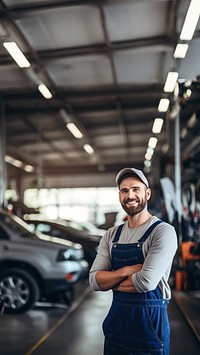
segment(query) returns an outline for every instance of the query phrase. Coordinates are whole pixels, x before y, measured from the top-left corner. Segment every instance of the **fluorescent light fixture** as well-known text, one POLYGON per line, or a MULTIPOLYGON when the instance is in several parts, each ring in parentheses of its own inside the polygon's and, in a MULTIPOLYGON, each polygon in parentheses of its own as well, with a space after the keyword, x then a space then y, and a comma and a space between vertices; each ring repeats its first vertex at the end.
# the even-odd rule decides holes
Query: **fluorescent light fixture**
POLYGON ((189 45, 187 44, 177 44, 176 49, 175 47, 174 58, 185 58, 189 45))
POLYGON ((152 156, 154 152, 154 149, 148 147, 146 152, 148 153, 146 154, 150 154, 152 156))
POLYGON ((166 142, 162 147, 162 151, 163 153, 167 153, 169 149, 169 146, 166 142))
POLYGON ((93 148, 88 144, 85 144, 83 147, 85 151, 89 154, 93 154, 94 152, 93 148))
POLYGON ((165 112, 167 111, 169 106, 170 100, 166 98, 162 98, 159 103, 158 110, 160 112, 165 112))
POLYGON ((13 158, 7 155, 4 157, 4 161, 7 163, 12 164, 13 160, 13 158))
POLYGON ((188 80, 184 82, 184 86, 186 87, 190 87, 192 85, 192 81, 190 80, 188 80))
POLYGON ((19 168, 22 167, 23 163, 20 161, 11 157, 6 155, 4 159, 5 161, 6 162, 14 166, 19 168))
POLYGON ((151 161, 149 160, 145 160, 144 163, 145 167, 150 168, 151 166, 151 161))
POLYGON ((66 126, 68 129, 72 134, 75 138, 79 139, 83 138, 83 134, 82 133, 77 127, 74 123, 70 122, 71 123, 67 123, 66 126))
POLYGON ((169 72, 167 76, 166 83, 165 81, 164 91, 167 92, 173 92, 175 87, 176 81, 177 83, 178 75, 180 75, 176 72, 169 72))
POLYGON ((183 128, 180 134, 180 137, 183 139, 187 134, 187 129, 185 128, 183 128))
POLYGON ((154 123, 152 128, 152 132, 156 134, 160 133, 162 128, 163 123, 163 119, 161 118, 155 118, 154 123))
POLYGON ((25 165, 24 168, 25 171, 28 172, 33 172, 34 169, 33 166, 29 165, 25 165))
POLYGON ((158 139, 156 137, 152 137, 149 139, 148 146, 150 148, 155 149, 155 148, 157 144, 158 139))
POLYGON ((15 42, 4 42, 3 45, 15 61, 18 65, 18 66, 22 68, 26 68, 30 67, 30 64, 15 42))
POLYGON ((183 40, 191 40, 195 31, 199 18, 200 14, 200 1, 198 0, 191 0, 186 16, 182 29, 180 36, 180 39, 183 40))
POLYGON ((6 155, 4 159, 6 163, 9 163, 11 165, 15 166, 15 167, 23 169, 28 172, 32 172, 34 169, 34 167, 30 165, 26 165, 22 162, 19 160, 13 158, 13 157, 6 155))
POLYGON ((192 90, 188 89, 184 92, 183 96, 185 99, 189 99, 190 98, 192 94, 192 90))
POLYGON ((188 119, 187 125, 190 129, 191 128, 197 123, 196 113, 193 113, 189 120, 188 119))
POLYGON ((14 166, 19 168, 22 167, 23 163, 20 161, 16 159, 13 159, 12 165, 14 165, 14 166))
POLYGON ((151 154, 146 153, 145 155, 145 159, 148 161, 151 160, 152 156, 151 154))
POLYGON ((40 91, 44 98, 49 99, 53 98, 52 97, 52 95, 48 88, 47 88, 45 84, 42 83, 38 85, 38 90, 40 91))

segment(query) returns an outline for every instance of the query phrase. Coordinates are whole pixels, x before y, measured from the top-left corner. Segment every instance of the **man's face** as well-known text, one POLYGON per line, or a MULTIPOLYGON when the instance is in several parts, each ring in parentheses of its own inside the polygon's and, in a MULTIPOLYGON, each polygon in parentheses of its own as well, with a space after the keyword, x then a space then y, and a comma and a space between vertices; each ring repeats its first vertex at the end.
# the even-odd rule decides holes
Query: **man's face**
POLYGON ((141 212, 145 209, 147 205, 147 201, 148 201, 151 195, 151 190, 144 185, 141 180, 136 177, 129 177, 122 180, 122 181, 120 185, 119 198, 122 207, 129 216, 134 216, 141 212))

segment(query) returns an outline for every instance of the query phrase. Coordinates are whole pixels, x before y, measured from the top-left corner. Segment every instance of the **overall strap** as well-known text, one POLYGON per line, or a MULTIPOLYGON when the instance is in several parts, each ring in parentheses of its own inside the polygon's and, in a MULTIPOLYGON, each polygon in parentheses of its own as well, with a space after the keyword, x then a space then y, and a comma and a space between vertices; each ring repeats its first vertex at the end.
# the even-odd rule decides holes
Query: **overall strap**
POLYGON ((113 240, 112 243, 114 243, 118 242, 122 229, 124 225, 125 224, 120 224, 122 225, 118 225, 120 226, 118 227, 113 240))
POLYGON ((142 244, 142 243, 146 242, 145 241, 149 236, 153 230, 156 226, 157 225, 163 222, 161 221, 163 220, 158 220, 152 224, 146 231, 143 235, 138 241, 138 242, 142 244))

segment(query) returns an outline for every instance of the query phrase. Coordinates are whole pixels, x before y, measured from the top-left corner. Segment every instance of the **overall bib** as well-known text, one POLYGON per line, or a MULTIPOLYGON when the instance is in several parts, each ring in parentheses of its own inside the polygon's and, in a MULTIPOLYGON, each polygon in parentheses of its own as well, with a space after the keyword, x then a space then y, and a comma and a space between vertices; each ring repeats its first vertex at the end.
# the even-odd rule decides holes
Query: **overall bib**
MULTIPOLYGON (((169 355, 169 347, 170 331, 168 319, 167 308, 169 301, 162 298, 162 295, 158 287, 155 290, 144 293, 129 293, 117 291, 113 291, 113 299, 111 307, 103 323, 103 331, 105 336, 104 355, 169 355)), ((112 268, 115 270, 128 265, 143 264, 144 260, 142 249, 142 245, 157 224, 163 222, 159 220, 150 226, 137 243, 125 244, 118 243, 123 226, 122 224, 118 228, 113 241, 113 245, 111 253, 112 259, 112 268)))

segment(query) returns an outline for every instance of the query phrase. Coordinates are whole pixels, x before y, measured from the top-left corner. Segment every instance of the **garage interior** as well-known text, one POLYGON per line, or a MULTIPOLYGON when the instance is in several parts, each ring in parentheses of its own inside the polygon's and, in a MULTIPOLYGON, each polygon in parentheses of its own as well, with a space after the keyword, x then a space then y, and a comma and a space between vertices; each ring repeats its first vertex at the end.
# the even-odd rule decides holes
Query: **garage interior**
POLYGON ((1 38, 0 59, 1 131, 6 133, 2 138, 2 150, 7 168, 7 183, 15 185, 21 199, 25 187, 61 187, 72 186, 72 178, 75 174, 73 185, 80 186, 113 186, 113 178, 119 170, 125 166, 134 166, 140 169, 145 169, 150 179, 159 182, 159 178, 167 174, 174 180, 174 128, 176 115, 180 114, 180 133, 182 178, 186 181, 195 180, 199 169, 199 53, 200 29, 198 21, 192 40, 179 39, 190 0, 173 1, 33 1, 7 0, 0 2, 0 34, 1 38), (28 67, 19 67, 5 48, 5 43, 15 42, 28 60, 28 67), (164 88, 168 72, 178 72, 179 93, 177 98, 174 92, 165 92, 164 88), (147 165, 144 165, 150 137, 157 137, 157 144, 147 165), (177 44, 185 44, 189 46, 185 58, 173 58, 177 44), (161 133, 152 133, 155 118, 164 119, 161 133), (75 138, 65 125, 75 124, 79 131, 80 138, 75 138), (167 112, 159 112, 158 108, 161 99, 169 99, 167 112), (46 99, 37 88, 42 84, 50 91, 46 99))
MULTIPOLYGON (((120 169, 130 166, 143 170, 150 182, 153 192, 153 202, 161 190, 161 179, 170 178, 176 192, 177 204, 182 206, 182 212, 177 207, 179 240, 181 244, 183 236, 180 230, 180 218, 199 220, 200 156, 200 67, 199 63, 200 43, 199 0, 43 0, 0 0, 0 205, 2 209, 8 206, 6 190, 15 191, 16 202, 23 204, 26 189, 99 188, 115 188, 115 176, 120 169), (25 57, 25 63, 18 65, 9 52, 12 43, 18 47, 25 57), (188 26, 193 30, 192 35, 185 34, 183 28, 192 2, 198 5, 188 26), (166 88, 168 73, 174 73, 176 79, 172 88, 166 88), (181 44, 186 56, 176 52, 181 44), (156 118, 161 125, 160 130, 154 126, 156 118)), ((98 355, 102 352, 101 316, 108 307, 109 295, 95 295, 89 292, 87 283, 84 292, 78 288, 74 307, 39 305, 28 313, 16 317, 2 314, 1 319, 3 337, 0 343, 4 350, 3 355, 57 354, 78 355, 98 355), (85 326, 96 301, 101 311, 96 316, 96 326, 93 330, 92 341, 89 335, 94 324, 95 313, 91 313, 91 323, 83 330, 76 328, 80 309, 81 328, 85 326), (72 340, 71 349, 66 341, 66 328, 69 332, 71 323, 75 335, 68 337, 72 340), (33 332, 32 340, 23 324, 28 322, 33 332), (9 343, 6 333, 10 327, 14 346, 9 343), (80 352, 81 341, 85 341, 84 352, 80 352), (79 301, 82 292, 86 295, 84 300, 79 301), (36 331, 42 317, 42 322, 36 331)), ((171 323, 178 339, 172 335, 172 355, 187 354, 199 354, 200 331, 199 318, 199 289, 189 298, 175 290, 171 308, 171 323), (183 324, 182 318, 192 320, 195 336, 189 334, 187 326, 183 324), (179 314, 180 309, 185 309, 185 317, 179 314)))

